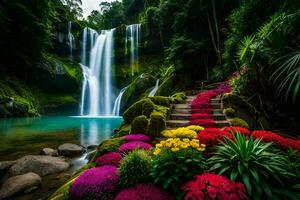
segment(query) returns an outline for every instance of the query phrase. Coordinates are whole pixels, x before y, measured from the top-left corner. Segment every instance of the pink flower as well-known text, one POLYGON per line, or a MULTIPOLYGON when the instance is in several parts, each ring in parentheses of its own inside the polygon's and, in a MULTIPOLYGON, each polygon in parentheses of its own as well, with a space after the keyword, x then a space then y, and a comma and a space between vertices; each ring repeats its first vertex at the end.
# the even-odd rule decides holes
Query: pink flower
POLYGON ((126 143, 122 145, 119 147, 119 151, 124 153, 127 152, 132 151, 136 149, 138 149, 151 150, 152 148, 153 147, 149 144, 144 142, 138 141, 133 141, 126 143))
POLYGON ((119 153, 114 152, 110 152, 110 153, 105 154, 97 158, 96 163, 96 165, 97 167, 105 165, 112 165, 118 167, 122 158, 121 154, 119 153))
POLYGON ((150 142, 151 140, 152 139, 148 136, 143 134, 131 134, 124 136, 124 138, 126 142, 135 141, 150 142))

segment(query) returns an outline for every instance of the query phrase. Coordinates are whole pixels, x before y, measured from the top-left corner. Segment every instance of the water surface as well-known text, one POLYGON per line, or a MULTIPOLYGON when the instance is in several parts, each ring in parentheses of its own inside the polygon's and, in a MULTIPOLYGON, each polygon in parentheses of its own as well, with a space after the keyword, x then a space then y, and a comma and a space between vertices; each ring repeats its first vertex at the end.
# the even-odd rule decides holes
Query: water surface
POLYGON ((121 117, 105 118, 81 117, 65 117, 60 116, 56 117, 23 118, 0 119, 0 160, 12 160, 28 154, 38 154, 44 147, 56 148, 65 142, 79 144, 84 146, 93 145, 97 145, 102 141, 111 137, 114 130, 118 128, 123 121, 121 117))

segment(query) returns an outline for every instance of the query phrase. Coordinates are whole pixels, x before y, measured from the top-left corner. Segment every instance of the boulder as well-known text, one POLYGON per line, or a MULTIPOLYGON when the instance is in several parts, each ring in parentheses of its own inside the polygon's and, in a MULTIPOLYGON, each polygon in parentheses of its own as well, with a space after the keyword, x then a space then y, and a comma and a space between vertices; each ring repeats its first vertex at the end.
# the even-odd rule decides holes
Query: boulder
POLYGON ((98 145, 91 145, 87 146, 87 148, 88 151, 93 151, 97 149, 98 147, 98 145))
POLYGON ((58 151, 51 148, 45 148, 41 151, 41 155, 56 156, 54 157, 58 156, 58 151))
POLYGON ((1 188, 0 193, 0 199, 4 199, 13 195, 19 192, 24 191, 30 188, 32 188, 41 184, 41 177, 34 173, 30 172, 25 174, 11 177, 5 181, 1 188))
POLYGON ((16 161, 0 161, 0 179, 4 176, 12 165, 16 163, 16 161))
POLYGON ((14 176, 24 174, 29 172, 33 172, 40 175, 41 176, 58 173, 67 170, 70 166, 70 164, 63 159, 61 158, 54 157, 42 155, 29 155, 21 158, 17 160, 17 161, 9 170, 9 172, 10 176, 14 176))
POLYGON ((79 155, 80 155, 85 151, 84 147, 83 147, 76 144, 66 143, 64 144, 63 144, 58 147, 58 151, 59 155, 65 156, 68 157, 79 155))

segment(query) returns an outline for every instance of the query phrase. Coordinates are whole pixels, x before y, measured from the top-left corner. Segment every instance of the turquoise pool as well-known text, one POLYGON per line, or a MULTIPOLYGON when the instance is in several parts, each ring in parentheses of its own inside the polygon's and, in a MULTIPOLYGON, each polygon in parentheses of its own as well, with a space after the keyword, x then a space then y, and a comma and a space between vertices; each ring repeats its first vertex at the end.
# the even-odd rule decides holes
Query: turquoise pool
POLYGON ((58 116, 54 117, 25 118, 20 118, 0 119, 0 160, 12 160, 28 154, 38 154, 44 147, 57 148, 60 144, 67 143, 65 142, 80 144, 84 146, 98 144, 102 141, 111 137, 113 131, 119 127, 124 120, 120 117, 107 118, 79 117, 66 117, 58 116))

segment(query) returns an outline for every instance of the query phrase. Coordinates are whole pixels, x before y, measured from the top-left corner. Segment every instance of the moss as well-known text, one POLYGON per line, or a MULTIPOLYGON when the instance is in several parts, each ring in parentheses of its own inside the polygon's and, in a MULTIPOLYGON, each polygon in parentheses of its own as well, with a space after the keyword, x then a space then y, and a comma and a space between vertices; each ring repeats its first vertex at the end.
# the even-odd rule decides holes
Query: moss
POLYGON ((125 123, 129 124, 133 121, 135 117, 142 115, 144 115, 147 117, 149 117, 151 113, 154 109, 154 105, 152 101, 149 99, 143 99, 135 103, 131 106, 124 112, 123 116, 125 123))
POLYGON ((115 138, 107 140, 105 140, 98 146, 97 151, 93 158, 91 159, 90 163, 96 162, 95 161, 99 156, 112 151, 118 151, 119 146, 120 146, 125 142, 123 137, 118 137, 120 138, 115 138))
POLYGON ((166 129, 166 121, 164 115, 162 113, 154 111, 151 115, 150 118, 150 122, 148 128, 148 135, 153 138, 156 137, 161 136, 161 132, 166 129))
POLYGON ((131 125, 127 124, 123 124, 119 129, 113 136, 113 138, 121 137, 129 134, 131 129, 131 125))
POLYGON ((170 106, 172 102, 172 98, 168 97, 160 96, 157 96, 153 97, 149 97, 149 98, 154 104, 163 106, 167 107, 171 107, 170 106))
POLYGON ((136 117, 131 124, 131 133, 147 133, 148 123, 149 123, 147 117, 145 115, 141 115, 141 116, 136 117))
POLYGON ((171 95, 174 91, 173 76, 170 76, 161 83, 156 93, 157 96, 167 96, 171 95))
POLYGON ((167 119, 170 109, 170 108, 162 106, 156 105, 154 107, 154 112, 158 112, 162 114, 165 120, 166 119, 167 119))
POLYGON ((240 118, 236 117, 234 118, 228 119, 228 120, 232 127, 233 126, 237 126, 249 129, 249 127, 248 123, 244 120, 240 118))
POLYGON ((234 94, 228 93, 227 93, 222 96, 222 103, 223 103, 225 107, 231 107, 232 105, 241 107, 245 109, 254 116, 256 116, 257 112, 256 108, 249 103, 242 97, 238 96, 234 94))
POLYGON ((236 111, 232 108, 227 108, 223 110, 223 114, 227 117, 234 117, 236 113, 236 111))
POLYGON ((171 96, 173 102, 177 103, 182 101, 186 99, 187 97, 185 92, 178 92, 180 93, 176 93, 171 96))

